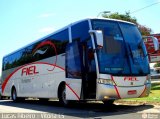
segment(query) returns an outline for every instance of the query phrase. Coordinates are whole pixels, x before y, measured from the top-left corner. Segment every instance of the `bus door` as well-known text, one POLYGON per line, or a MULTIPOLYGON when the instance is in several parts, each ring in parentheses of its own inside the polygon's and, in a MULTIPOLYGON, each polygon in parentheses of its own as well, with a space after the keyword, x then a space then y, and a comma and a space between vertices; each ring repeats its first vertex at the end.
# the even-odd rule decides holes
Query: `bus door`
POLYGON ((96 72, 96 67, 94 55, 94 51, 92 45, 91 39, 86 42, 84 42, 80 45, 82 45, 82 67, 83 65, 82 70, 82 83, 83 95, 84 99, 95 99, 96 97, 96 81, 97 77, 96 72))
POLYGON ((73 41, 75 42, 69 44, 66 49, 66 99, 69 100, 88 99, 95 99, 96 97, 96 81, 97 77, 96 72, 96 67, 94 57, 94 52, 92 46, 91 40, 87 40, 89 41, 81 43, 77 41, 73 41))
POLYGON ((80 100, 81 96, 82 80, 82 66, 81 57, 79 41, 73 41, 73 42, 68 44, 66 48, 66 100, 80 100))

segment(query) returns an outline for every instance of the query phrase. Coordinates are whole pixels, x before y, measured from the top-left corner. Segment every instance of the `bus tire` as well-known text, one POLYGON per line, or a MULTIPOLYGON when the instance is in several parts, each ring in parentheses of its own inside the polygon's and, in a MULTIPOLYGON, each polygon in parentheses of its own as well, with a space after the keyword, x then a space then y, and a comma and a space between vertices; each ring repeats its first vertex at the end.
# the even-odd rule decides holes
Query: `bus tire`
POLYGON ((39 98, 39 101, 44 102, 46 102, 50 100, 47 98, 39 98))
POLYGON ((14 87, 13 86, 11 93, 11 99, 15 102, 17 102, 18 101, 16 88, 14 87))
POLYGON ((107 100, 103 101, 103 102, 105 106, 112 106, 114 102, 114 100, 107 100))
POLYGON ((61 85, 60 89, 59 87, 58 95, 59 101, 61 105, 66 107, 67 106, 69 105, 69 101, 67 100, 66 99, 66 90, 65 85, 61 85))
POLYGON ((0 100, 7 100, 11 98, 4 96, 0 95, 0 100))

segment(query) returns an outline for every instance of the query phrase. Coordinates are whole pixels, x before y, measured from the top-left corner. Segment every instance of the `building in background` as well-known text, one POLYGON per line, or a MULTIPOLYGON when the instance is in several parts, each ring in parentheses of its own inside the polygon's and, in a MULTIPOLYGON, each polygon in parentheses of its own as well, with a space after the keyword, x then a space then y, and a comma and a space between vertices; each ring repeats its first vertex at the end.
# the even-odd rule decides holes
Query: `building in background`
POLYGON ((160 34, 152 34, 148 36, 144 36, 143 39, 146 46, 147 51, 149 56, 149 60, 151 64, 152 63, 160 62, 160 46, 159 48, 160 44, 160 34))
POLYGON ((156 34, 151 34, 151 36, 153 36, 157 38, 159 42, 160 40, 160 33, 156 34))

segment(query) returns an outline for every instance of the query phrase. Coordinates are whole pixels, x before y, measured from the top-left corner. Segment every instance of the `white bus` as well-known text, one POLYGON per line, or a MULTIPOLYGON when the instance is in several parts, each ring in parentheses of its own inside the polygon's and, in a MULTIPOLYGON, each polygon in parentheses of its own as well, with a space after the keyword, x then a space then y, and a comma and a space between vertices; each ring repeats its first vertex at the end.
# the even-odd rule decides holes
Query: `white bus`
POLYGON ((94 18, 92 19, 85 19, 71 24, 43 38, 7 55, 3 57, 2 72, 2 96, 6 96, 11 97, 13 101, 30 97, 42 99, 59 99, 61 104, 66 105, 71 101, 92 100, 102 101, 106 104, 114 103, 112 102, 117 99, 145 97, 149 95, 151 85, 150 80, 150 71, 148 58, 145 46, 140 33, 136 26, 132 23, 119 20, 107 19, 100 19, 94 18))

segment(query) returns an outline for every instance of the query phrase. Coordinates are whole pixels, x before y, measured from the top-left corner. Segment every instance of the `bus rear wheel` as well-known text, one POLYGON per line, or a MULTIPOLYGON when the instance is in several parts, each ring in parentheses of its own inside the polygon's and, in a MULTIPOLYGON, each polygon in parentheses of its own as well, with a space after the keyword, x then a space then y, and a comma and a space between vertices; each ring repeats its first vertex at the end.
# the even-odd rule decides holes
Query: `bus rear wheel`
POLYGON ((18 100, 17 95, 16 89, 14 88, 13 87, 11 94, 11 99, 15 102, 18 100))

